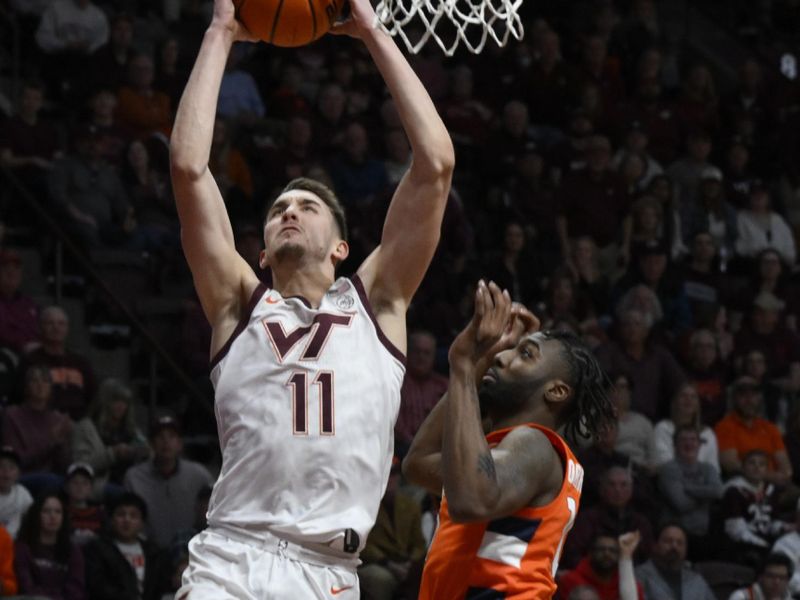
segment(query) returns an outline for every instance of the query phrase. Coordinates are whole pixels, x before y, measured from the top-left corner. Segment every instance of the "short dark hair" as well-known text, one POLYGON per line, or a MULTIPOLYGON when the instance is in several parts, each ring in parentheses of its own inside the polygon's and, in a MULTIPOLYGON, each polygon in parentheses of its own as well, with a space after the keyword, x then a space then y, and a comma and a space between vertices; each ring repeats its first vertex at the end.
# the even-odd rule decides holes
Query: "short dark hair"
POLYGON ((617 419, 616 410, 607 393, 611 383, 593 353, 577 335, 567 331, 546 331, 542 333, 546 339, 558 340, 562 346, 562 355, 567 365, 567 382, 572 390, 571 400, 561 414, 560 419, 564 425, 565 435, 568 439, 585 438, 593 438, 617 419))
POLYGON ((654 540, 658 540, 666 529, 670 528, 674 528, 680 530, 683 534, 688 543, 688 535, 686 529, 679 523, 675 521, 665 521, 658 526, 654 540))
POLYGON ((700 439, 701 431, 699 427, 693 423, 686 423, 680 425, 676 427, 673 436, 673 441, 676 442, 680 434, 684 432, 689 431, 695 433, 700 439))
POLYGON ((295 190, 302 190, 310 192, 316 195, 323 203, 327 205, 333 216, 338 228, 341 238, 346 241, 348 240, 348 233, 345 213, 341 204, 334 191, 326 185, 316 180, 306 177, 300 177, 291 180, 269 204, 267 214, 277 198, 287 192, 295 190))
POLYGON ((761 563, 758 571, 759 575, 763 575, 768 566, 782 566, 786 567, 789 579, 791 578, 794 572, 794 566, 792 560, 784 554, 780 552, 774 552, 767 555, 761 563))
POLYGON ((133 492, 125 492, 112 498, 109 502, 109 515, 113 515, 116 510, 121 507, 127 507, 131 506, 137 508, 141 514, 144 521, 147 517, 147 505, 141 496, 133 492))

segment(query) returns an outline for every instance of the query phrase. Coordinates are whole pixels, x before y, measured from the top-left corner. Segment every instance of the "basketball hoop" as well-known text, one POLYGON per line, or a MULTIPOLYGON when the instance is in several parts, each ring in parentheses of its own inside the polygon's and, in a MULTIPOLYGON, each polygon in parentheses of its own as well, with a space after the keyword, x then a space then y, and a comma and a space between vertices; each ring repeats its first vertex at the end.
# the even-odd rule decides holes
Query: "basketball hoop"
POLYGON ((500 47, 505 46, 510 34, 517 40, 522 40, 523 28, 517 12, 523 0, 380 0, 376 10, 380 24, 388 34, 402 38, 410 52, 416 54, 427 41, 432 37, 447 56, 452 56, 461 42, 473 53, 480 53, 490 36, 500 47), (419 36, 409 35, 418 26, 425 28, 419 36))

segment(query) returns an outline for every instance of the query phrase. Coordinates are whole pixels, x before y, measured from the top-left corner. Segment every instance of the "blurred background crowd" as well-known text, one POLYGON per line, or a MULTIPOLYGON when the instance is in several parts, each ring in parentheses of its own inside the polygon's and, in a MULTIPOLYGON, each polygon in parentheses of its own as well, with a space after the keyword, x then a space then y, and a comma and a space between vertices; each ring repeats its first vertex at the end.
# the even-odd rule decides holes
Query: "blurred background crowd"
MULTIPOLYGON (((537 314, 546 328, 573 330, 591 346, 610 375, 619 416, 617 427, 576 447, 586 473, 581 508, 560 563, 563 598, 618 598, 619 535, 639 531, 633 555, 641 598, 705 599, 699 576, 719 599, 748 586, 767 597, 800 597, 800 273, 796 262, 800 215, 800 6, 799 0, 584 0, 573 2, 526 0, 522 8, 525 39, 446 59, 432 42, 410 60, 438 107, 456 146, 457 165, 436 257, 409 311, 408 367, 396 432, 398 462, 428 412, 447 387, 447 346, 470 316, 473 288, 480 277, 494 280, 537 314)), ((70 599, 171 598, 186 560, 186 542, 204 523, 204 511, 220 461, 207 363, 210 335, 185 264, 169 178, 167 145, 172 119, 212 7, 204 0, 1 0, 0 5, 0 520, 0 593, 70 599)), ((291 179, 304 174, 330 184, 348 211, 351 253, 340 272, 347 276, 377 244, 387 205, 412 156, 393 105, 364 49, 354 41, 328 36, 309 46, 288 50, 262 44, 234 47, 222 83, 209 165, 224 196, 239 251, 257 272, 265 204, 291 179)), ((434 525, 437 500, 405 484, 396 465, 361 567, 364 598, 412 598, 434 525)))

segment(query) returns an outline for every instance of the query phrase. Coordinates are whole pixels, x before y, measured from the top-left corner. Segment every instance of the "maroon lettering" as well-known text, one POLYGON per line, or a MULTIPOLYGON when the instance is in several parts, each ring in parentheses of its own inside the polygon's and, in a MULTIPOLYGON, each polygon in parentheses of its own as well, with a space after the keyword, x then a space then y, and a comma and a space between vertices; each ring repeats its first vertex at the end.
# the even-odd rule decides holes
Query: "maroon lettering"
POLYGON ((292 389, 293 434, 298 435, 307 435, 308 431, 307 412, 307 380, 306 373, 302 372, 296 372, 291 377, 286 385, 292 389))
POLYGON ((312 332, 310 339, 300 358, 302 360, 314 360, 319 357, 330 335, 332 328, 337 325, 344 326, 349 326, 352 319, 350 315, 337 315, 325 313, 320 313, 315 316, 311 326, 299 327, 287 334, 280 322, 276 321, 263 321, 273 349, 279 361, 282 362, 295 345, 310 332, 312 332))
POLYGON ((333 371, 320 371, 314 382, 319 386, 320 392, 320 431, 321 435, 335 435, 334 422, 333 376, 333 371))

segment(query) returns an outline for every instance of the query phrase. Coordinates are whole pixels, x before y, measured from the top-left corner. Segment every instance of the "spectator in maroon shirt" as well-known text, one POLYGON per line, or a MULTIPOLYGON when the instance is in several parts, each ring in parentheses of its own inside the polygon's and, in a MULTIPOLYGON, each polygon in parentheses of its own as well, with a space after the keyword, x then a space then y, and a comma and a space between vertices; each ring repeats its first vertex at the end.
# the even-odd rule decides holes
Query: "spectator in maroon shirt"
POLYGON ((619 334, 617 338, 599 347, 596 352, 598 360, 607 372, 625 372, 630 374, 633 384, 631 408, 654 420, 666 415, 670 400, 678 389, 685 381, 685 375, 671 353, 665 348, 649 337, 653 319, 638 309, 629 309, 619 315, 619 334))
POLYGON ((20 370, 22 374, 29 365, 40 365, 49 369, 53 385, 51 406, 56 410, 67 414, 74 420, 78 420, 85 416, 87 408, 94 394, 96 386, 94 372, 88 360, 83 356, 67 349, 66 342, 69 331, 69 320, 63 309, 57 306, 50 306, 41 311, 39 323, 40 327, 40 346, 25 356, 21 362, 20 370))
POLYGON ((594 136, 587 145, 587 167, 566 179, 562 187, 560 213, 557 219, 558 234, 563 256, 569 256, 570 240, 587 234, 598 246, 601 271, 607 274, 616 268, 618 259, 627 264, 630 250, 631 223, 628 217, 629 201, 616 174, 610 169, 611 147, 608 139, 602 136, 594 136))
POLYGON ((427 331, 415 331, 409 336, 407 368, 401 390, 401 405, 395 428, 395 437, 398 444, 404 448, 410 444, 420 425, 447 390, 448 378, 434 371, 436 352, 436 338, 427 331))
POLYGON ((31 298, 20 291, 23 274, 23 268, 21 256, 14 249, 0 250, 0 345, 9 347, 17 353, 21 353, 32 343, 36 340, 37 334, 38 308, 31 298))
POLYGON ((712 74, 706 66, 701 64, 695 64, 689 69, 683 82, 683 92, 675 108, 684 132, 702 129, 714 133, 719 126, 718 111, 718 99, 712 74))
MULTIPOLYGON (((53 162, 60 154, 57 142, 59 137, 54 126, 40 117, 40 112, 45 101, 45 87, 40 81, 28 80, 22 87, 17 114, 4 123, 0 131, 0 164, 10 169, 31 189, 36 193, 40 200, 46 198, 46 173, 51 169, 53 162)), ((7 216, 13 216, 22 205, 13 211, 7 211, 7 216)))
POLYGON ((537 60, 533 63, 523 83, 523 87, 526 92, 526 102, 536 118, 537 122, 547 123, 557 126, 563 126, 567 118, 566 109, 568 103, 569 69, 566 63, 562 60, 560 38, 558 33, 549 28, 542 33, 539 39, 537 60))
POLYGON ((615 58, 609 57, 606 40, 600 34, 594 34, 586 37, 583 44, 581 56, 582 60, 573 77, 572 89, 574 98, 576 91, 581 89, 588 83, 592 83, 599 88, 603 106, 608 107, 616 106, 620 101, 624 100, 625 91, 622 79, 619 61, 615 58))
POLYGON ((671 105, 662 99, 662 89, 657 77, 641 75, 637 83, 635 99, 625 109, 620 111, 620 117, 625 123, 633 120, 641 122, 643 129, 647 132, 649 140, 649 149, 654 158, 663 165, 669 164, 676 158, 681 142, 681 135, 677 117, 671 105))
POLYGON ((70 447, 69 443, 72 425, 68 417, 50 408, 52 385, 49 370, 40 366, 31 366, 25 372, 25 387, 22 405, 10 406, 5 412, 2 427, 2 438, 4 443, 12 447, 20 457, 21 482, 35 495, 37 491, 47 487, 59 485, 62 479, 60 475, 68 464, 70 456, 70 447))

